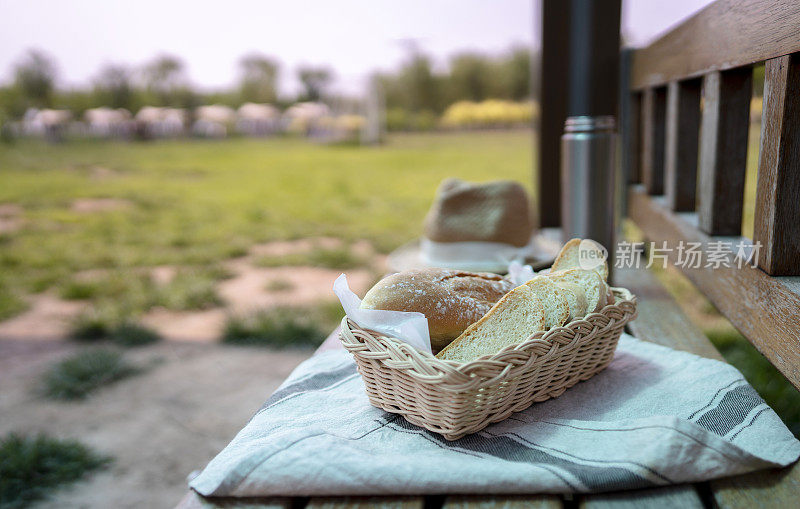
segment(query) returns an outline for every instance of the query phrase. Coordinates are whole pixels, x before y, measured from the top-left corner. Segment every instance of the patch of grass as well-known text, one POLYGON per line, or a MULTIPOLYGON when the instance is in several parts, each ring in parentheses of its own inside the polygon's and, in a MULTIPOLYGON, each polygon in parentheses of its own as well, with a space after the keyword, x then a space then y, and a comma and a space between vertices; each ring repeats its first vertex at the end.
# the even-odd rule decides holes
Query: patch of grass
POLYGON ((278 256, 262 256, 255 260, 255 265, 263 267, 296 266, 310 266, 344 270, 363 267, 369 263, 369 260, 353 253, 351 249, 345 246, 336 248, 315 248, 307 252, 301 253, 293 253, 288 255, 278 256))
POLYGON ((114 382, 135 374, 141 370, 126 361, 121 353, 115 350, 103 349, 90 349, 75 354, 53 365, 45 374, 43 380, 43 391, 46 396, 54 399, 75 400, 86 398, 90 393, 114 382))
POLYGON ((2 280, 0 280, 0 320, 2 320, 13 316, 23 311, 27 308, 27 304, 19 297, 19 295, 10 288, 4 285, 2 280))
MULTIPOLYGON (((192 270, 188 271, 179 271, 167 285, 158 289, 154 303, 173 310, 201 310, 220 305, 224 303, 216 290, 216 281, 222 277, 215 277, 216 273, 192 270)), ((218 272, 219 276, 227 276, 228 272, 218 272)))
POLYGON ((94 342, 103 340, 108 338, 116 324, 116 319, 96 310, 90 310, 89 312, 83 313, 74 318, 70 326, 69 337, 74 340, 85 342, 94 342))
POLYGON ((343 315, 338 302, 334 303, 339 308, 338 319, 333 305, 326 302, 315 306, 293 307, 282 307, 259 311, 246 315, 229 317, 222 336, 222 343, 249 346, 263 346, 280 348, 318 346, 334 328, 343 315))
POLYGON ((163 338, 155 331, 142 325, 132 322, 124 322, 115 328, 110 332, 109 339, 114 343, 120 346, 129 347, 136 347, 154 343, 159 341, 163 338))
POLYGON ((23 508, 34 502, 45 498, 57 487, 77 481, 90 472, 102 468, 112 460, 108 457, 100 455, 78 441, 51 438, 43 435, 28 437, 12 433, 0 438, 0 506, 9 509, 23 508))
POLYGON ((265 290, 274 293, 278 293, 290 291, 296 287, 291 281, 284 279, 271 279, 265 286, 265 290))
POLYGON ((108 340, 121 346, 132 347, 150 344, 158 341, 162 338, 157 332, 130 319, 119 315, 116 309, 108 308, 102 310, 94 309, 77 316, 73 321, 69 335, 71 339, 83 342, 98 342, 108 340))
POLYGON ((97 284, 93 282, 72 280, 63 285, 60 289, 59 294, 61 298, 68 300, 87 300, 97 295, 99 289, 97 284))

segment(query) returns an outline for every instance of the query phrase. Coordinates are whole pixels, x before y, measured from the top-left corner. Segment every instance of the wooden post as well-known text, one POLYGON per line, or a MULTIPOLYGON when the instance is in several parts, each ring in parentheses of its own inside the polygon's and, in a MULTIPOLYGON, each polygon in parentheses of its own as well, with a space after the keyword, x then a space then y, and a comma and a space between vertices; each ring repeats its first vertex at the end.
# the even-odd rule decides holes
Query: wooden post
POLYGON ((668 204, 673 211, 693 211, 695 207, 700 116, 701 81, 697 79, 671 82, 668 88, 667 95, 664 173, 665 171, 665 192, 668 204))
POLYGON ((794 54, 767 60, 765 64, 765 81, 755 215, 754 240, 763 243, 758 265, 770 275, 800 275, 800 94, 800 55, 794 54))
POLYGON ((664 191, 664 168, 666 97, 666 88, 645 88, 642 101, 641 144, 641 180, 650 195, 661 195, 664 191))
POLYGON ((540 116, 538 135, 538 172, 535 176, 536 188, 538 196, 537 213, 540 227, 560 227, 560 139, 567 113, 568 64, 569 42, 570 3, 554 0, 543 0, 542 5, 542 38, 540 116))
POLYGON ((749 110, 752 91, 752 68, 746 67, 720 72, 711 72, 705 76, 703 91, 704 105, 703 109, 700 154, 699 201, 699 225, 702 230, 711 235, 740 235, 741 231, 749 122, 749 110))

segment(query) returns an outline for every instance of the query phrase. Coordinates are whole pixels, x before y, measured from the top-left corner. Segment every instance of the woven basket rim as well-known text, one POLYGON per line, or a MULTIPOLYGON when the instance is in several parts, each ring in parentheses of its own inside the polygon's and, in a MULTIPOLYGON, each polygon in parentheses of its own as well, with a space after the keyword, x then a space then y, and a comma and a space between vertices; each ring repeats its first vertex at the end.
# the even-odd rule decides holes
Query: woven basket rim
MULTIPOLYGON (((340 334, 340 338, 345 346, 355 347, 365 343, 352 335, 355 330, 376 339, 375 344, 380 345, 380 350, 369 349, 376 354, 384 353, 390 357, 394 368, 403 370, 421 380, 425 379, 430 380, 446 378, 451 380, 474 381, 474 377, 487 378, 480 373, 488 368, 503 368, 501 373, 486 379, 484 383, 488 385, 522 367, 508 359, 524 356, 535 348, 545 347, 549 353, 537 356, 540 358, 563 346, 554 343, 551 339, 561 336, 570 329, 585 327, 592 327, 592 317, 611 314, 623 316, 621 320, 609 322, 608 329, 622 321, 626 323, 635 318, 637 299, 629 290, 619 287, 610 287, 616 298, 615 303, 606 305, 601 310, 572 321, 562 326, 535 333, 530 339, 505 347, 494 354, 482 356, 466 363, 440 359, 431 353, 421 351, 399 339, 369 330, 360 328, 346 316, 341 320, 342 332, 346 331, 350 334, 340 334), (354 343, 348 339, 348 335, 358 343, 354 343)), ((385 365, 387 359, 380 359, 385 365)))

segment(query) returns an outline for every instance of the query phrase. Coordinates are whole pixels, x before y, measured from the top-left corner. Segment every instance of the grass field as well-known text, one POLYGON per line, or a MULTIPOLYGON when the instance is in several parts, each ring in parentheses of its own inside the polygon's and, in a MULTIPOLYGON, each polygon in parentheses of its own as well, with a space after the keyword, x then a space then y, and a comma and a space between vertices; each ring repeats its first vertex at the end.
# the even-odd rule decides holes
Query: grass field
POLYGON ((504 177, 531 183, 531 133, 523 131, 508 133, 417 135, 394 136, 386 146, 375 148, 324 146, 287 138, 268 140, 236 139, 220 142, 183 140, 138 144, 84 141, 53 146, 31 141, 0 148, 0 204, 18 204, 23 227, 0 236, 0 317, 12 316, 24 307, 21 296, 53 288, 63 297, 113 301, 126 300, 131 313, 153 306, 188 301, 197 307, 213 303, 213 296, 203 291, 202 281, 224 277, 217 264, 225 259, 243 254, 250 245, 266 241, 322 235, 352 240, 368 239, 383 253, 420 234, 421 222, 440 181, 450 175, 478 181, 504 177), (155 295, 146 279, 136 276, 130 268, 178 264, 187 274, 183 283, 168 289, 169 297, 155 295), (80 278, 80 271, 106 269, 103 277, 88 284, 80 278))

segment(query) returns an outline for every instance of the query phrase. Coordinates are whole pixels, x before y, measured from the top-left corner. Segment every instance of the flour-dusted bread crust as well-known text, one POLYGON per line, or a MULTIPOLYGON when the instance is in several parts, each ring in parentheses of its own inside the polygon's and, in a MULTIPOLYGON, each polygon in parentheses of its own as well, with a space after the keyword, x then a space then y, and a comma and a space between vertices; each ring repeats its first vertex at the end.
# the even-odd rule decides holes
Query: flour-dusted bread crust
POLYGON ((486 355, 492 355, 504 347, 522 342, 532 336, 535 332, 545 330, 545 308, 537 297, 536 291, 525 283, 507 294, 497 302, 485 316, 467 328, 464 332, 436 356, 441 359, 468 362, 486 355))
POLYGON ((587 305, 586 294, 582 287, 574 283, 563 280, 554 283, 563 290, 568 302, 569 308, 569 314, 568 321, 584 317, 587 311, 587 305))
POLYGON ((587 305, 587 313, 596 312, 603 308, 607 304, 609 287, 595 270, 587 270, 576 268, 562 271, 551 272, 546 276, 557 284, 565 282, 574 284, 582 288, 585 294, 587 305))
POLYGON ((569 303, 565 291, 549 278, 542 276, 538 276, 525 283, 533 292, 534 298, 536 298, 542 303, 545 313, 545 330, 561 326, 569 320, 569 303))
POLYGON ((467 327, 481 319, 505 294, 515 288, 512 283, 495 274, 438 269, 418 269, 397 273, 384 278, 368 291, 361 303, 361 308, 417 312, 424 313, 428 321, 432 347, 435 351, 443 348, 462 333, 467 327))
MULTIPOLYGON (((567 242, 562 248, 552 266, 551 272, 555 272, 567 270, 575 268, 582 268, 579 260, 581 243, 583 242, 584 249, 588 248, 592 248, 596 251, 598 256, 603 257, 604 251, 600 245, 592 240, 586 239, 574 238, 567 242)), ((607 280, 609 271, 607 262, 605 260, 592 269, 598 273, 605 282, 607 280)))

